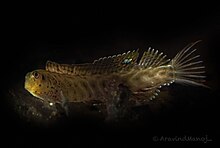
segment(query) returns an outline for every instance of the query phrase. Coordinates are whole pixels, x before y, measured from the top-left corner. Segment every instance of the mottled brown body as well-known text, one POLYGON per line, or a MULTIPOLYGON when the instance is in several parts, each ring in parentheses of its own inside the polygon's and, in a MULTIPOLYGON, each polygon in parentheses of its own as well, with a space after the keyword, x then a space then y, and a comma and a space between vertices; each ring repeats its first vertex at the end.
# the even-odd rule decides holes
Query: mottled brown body
POLYGON ((104 101, 108 97, 110 92, 109 91, 111 87, 116 87, 120 82, 119 77, 115 75, 109 75, 103 76, 99 75, 87 76, 77 76, 65 75, 57 73, 50 72, 43 70, 37 70, 30 73, 26 75, 26 81, 31 82, 29 83, 25 83, 25 88, 30 91, 33 95, 43 100, 45 100, 49 102, 55 102, 60 103, 62 102, 62 98, 61 93, 62 92, 64 97, 66 98, 68 102, 88 102, 94 100, 104 101), (36 75, 37 72, 38 77, 41 77, 37 79, 39 80, 35 80, 34 75, 36 75), (31 74, 34 77, 30 77, 31 74), (36 85, 30 85, 34 83, 36 85), (41 78, 43 77, 44 79, 41 78))
MULTIPOLYGON (((110 98, 114 96, 114 93, 117 93, 119 85, 125 86, 130 89, 133 95, 139 92, 145 92, 145 98, 142 98, 143 100, 148 99, 146 96, 149 90, 155 91, 156 88, 165 83, 174 79, 171 76, 169 80, 169 73, 172 72, 169 66, 164 67, 151 68, 143 70, 138 69, 134 69, 127 73, 109 74, 104 74, 102 75, 98 74, 86 76, 61 74, 47 71, 43 70, 37 70, 27 75, 39 75, 38 78, 39 82, 37 89, 33 87, 36 90, 31 90, 29 83, 26 83, 26 89, 34 93, 36 97, 42 98, 43 100, 47 100, 50 102, 56 102, 61 103, 62 101, 61 91, 68 102, 87 102, 95 100, 102 102, 106 102, 110 98)), ((151 91, 148 95, 153 95, 151 91)), ((28 76, 27 79, 31 79, 28 76)), ((35 85, 37 82, 35 79, 35 85)))

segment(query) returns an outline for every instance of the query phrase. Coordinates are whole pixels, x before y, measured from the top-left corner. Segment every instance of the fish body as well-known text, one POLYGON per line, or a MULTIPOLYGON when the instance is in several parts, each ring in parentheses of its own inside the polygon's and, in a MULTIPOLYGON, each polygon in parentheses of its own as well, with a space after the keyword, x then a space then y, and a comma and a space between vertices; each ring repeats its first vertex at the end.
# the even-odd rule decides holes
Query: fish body
POLYGON ((139 56, 138 50, 117 55, 101 58, 92 63, 78 64, 67 65, 69 64, 59 64, 54 62, 48 61, 45 69, 35 70, 26 74, 25 80, 25 89, 29 91, 31 94, 40 99, 47 102, 57 103, 70 102, 87 102, 96 100, 105 103, 109 102, 114 98, 121 98, 121 85, 129 91, 129 100, 133 101, 142 102, 154 99, 159 93, 161 87, 166 85, 168 86, 174 82, 194 85, 199 86, 205 86, 203 83, 205 78, 204 73, 204 66, 200 66, 202 62, 198 60, 199 56, 194 54, 195 50, 191 48, 198 42, 195 42, 188 45, 182 50, 171 60, 166 58, 166 55, 150 48, 142 54, 140 61, 138 60, 139 56))
POLYGON ((68 98, 68 102, 86 102, 99 99, 100 100, 104 100, 104 99, 107 94, 108 90, 111 86, 111 85, 115 85, 119 84, 120 81, 118 76, 116 75, 105 75, 103 76, 99 75, 85 76, 81 76, 77 75, 77 76, 62 74, 51 72, 44 70, 35 70, 35 71, 28 73, 26 77, 26 81, 29 83, 25 83, 25 88, 35 96, 43 100, 47 100, 50 102, 62 103, 61 93, 60 95, 61 91, 65 97, 66 98, 68 98), (37 79, 35 75, 39 75, 37 79))

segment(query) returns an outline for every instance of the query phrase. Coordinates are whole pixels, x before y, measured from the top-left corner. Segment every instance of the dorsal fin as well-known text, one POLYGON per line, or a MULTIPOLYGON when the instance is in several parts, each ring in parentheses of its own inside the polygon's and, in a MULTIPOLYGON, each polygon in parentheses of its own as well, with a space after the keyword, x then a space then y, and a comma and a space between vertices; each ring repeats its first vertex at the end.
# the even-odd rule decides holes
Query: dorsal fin
POLYGON ((105 74, 117 72, 121 72, 126 71, 133 67, 137 64, 137 60, 138 56, 139 55, 138 50, 134 50, 134 51, 116 55, 107 57, 100 58, 99 60, 95 60, 93 63, 79 64, 70 64, 72 65, 66 64, 59 64, 54 62, 48 61, 47 60, 46 66, 46 70, 52 72, 60 73, 61 74, 78 75, 82 75, 101 74, 105 74))
POLYGON ((107 57, 100 58, 99 60, 96 60, 93 62, 94 66, 97 70, 98 71, 102 71, 104 70, 106 72, 115 72, 126 71, 135 66, 137 62, 137 59, 139 55, 138 50, 135 50, 131 52, 129 51, 126 53, 116 55, 107 57))
POLYGON ((163 65, 170 61, 170 59, 166 59, 166 55, 163 55, 162 51, 161 53, 158 53, 158 50, 151 49, 151 47, 149 47, 149 49, 143 53, 142 57, 139 63, 139 65, 143 67, 144 68, 155 67, 163 65))
POLYGON ((46 70, 52 72, 63 74, 74 75, 85 74, 83 75, 87 74, 87 69, 91 69, 90 68, 92 64, 91 63, 79 64, 59 64, 55 62, 49 61, 47 61, 46 66, 46 70))

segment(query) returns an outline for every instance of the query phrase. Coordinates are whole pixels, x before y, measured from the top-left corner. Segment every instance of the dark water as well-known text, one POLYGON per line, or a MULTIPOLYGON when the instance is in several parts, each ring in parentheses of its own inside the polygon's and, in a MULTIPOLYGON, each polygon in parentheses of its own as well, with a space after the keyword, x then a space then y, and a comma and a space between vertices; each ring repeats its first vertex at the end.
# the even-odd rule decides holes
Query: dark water
POLYGON ((220 18, 215 11, 200 12, 181 14, 177 17, 171 13, 155 15, 150 15, 149 12, 142 11, 134 13, 129 11, 119 13, 115 12, 111 12, 107 13, 103 10, 86 11, 85 13, 77 12, 70 12, 67 10, 62 13, 58 12, 54 13, 35 13, 19 12, 14 14, 9 24, 10 30, 6 37, 10 39, 7 43, 4 56, 6 60, 2 60, 2 89, 3 94, 1 106, 1 125, 5 139, 10 139, 12 144, 27 145, 27 146, 34 145, 58 145, 72 147, 76 144, 87 145, 99 144, 105 146, 118 142, 122 145, 137 144, 153 144, 158 143, 151 140, 155 136, 189 136, 202 137, 207 135, 216 143, 219 137, 219 123, 218 118, 219 106, 218 108, 219 90, 219 56, 217 52, 219 46, 220 18), (102 117, 84 114, 73 118, 69 118, 64 117, 54 124, 34 123, 21 117, 14 108, 13 99, 17 99, 9 96, 10 91, 19 92, 23 95, 23 83, 25 74, 30 71, 35 69, 44 68, 44 64, 48 60, 64 63, 76 63, 91 62, 96 59, 105 56, 112 55, 139 48, 142 53, 145 50, 150 46, 159 50, 165 53, 171 58, 186 45, 197 40, 204 40, 197 45, 198 50, 197 53, 200 54, 205 64, 207 73, 207 84, 211 89, 174 85, 167 89, 170 91, 168 97, 172 99, 169 103, 154 107, 145 106, 133 109, 132 113, 139 115, 137 120, 124 120, 118 123, 105 124, 102 117))

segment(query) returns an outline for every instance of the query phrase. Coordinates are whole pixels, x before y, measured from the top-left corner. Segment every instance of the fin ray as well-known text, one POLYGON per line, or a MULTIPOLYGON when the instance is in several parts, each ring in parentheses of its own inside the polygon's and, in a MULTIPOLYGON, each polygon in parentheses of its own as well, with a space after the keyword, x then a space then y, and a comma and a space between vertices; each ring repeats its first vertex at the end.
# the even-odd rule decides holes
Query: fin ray
POLYGON ((204 78, 207 77, 204 75, 205 71, 203 69, 206 67, 202 65, 203 61, 199 60, 198 59, 199 55, 192 55, 195 53, 196 49, 191 50, 192 47, 199 42, 201 40, 197 41, 188 45, 182 50, 172 59, 170 63, 174 68, 175 77, 175 81, 183 84, 187 84, 201 86, 206 86, 201 82, 204 82, 204 78))
POLYGON ((154 48, 149 47, 147 51, 145 52, 144 52, 138 65, 142 66, 144 68, 155 67, 160 66, 167 63, 168 61, 169 63, 169 59, 166 59, 166 55, 163 55, 162 51, 159 55, 158 50, 152 49, 154 48))

